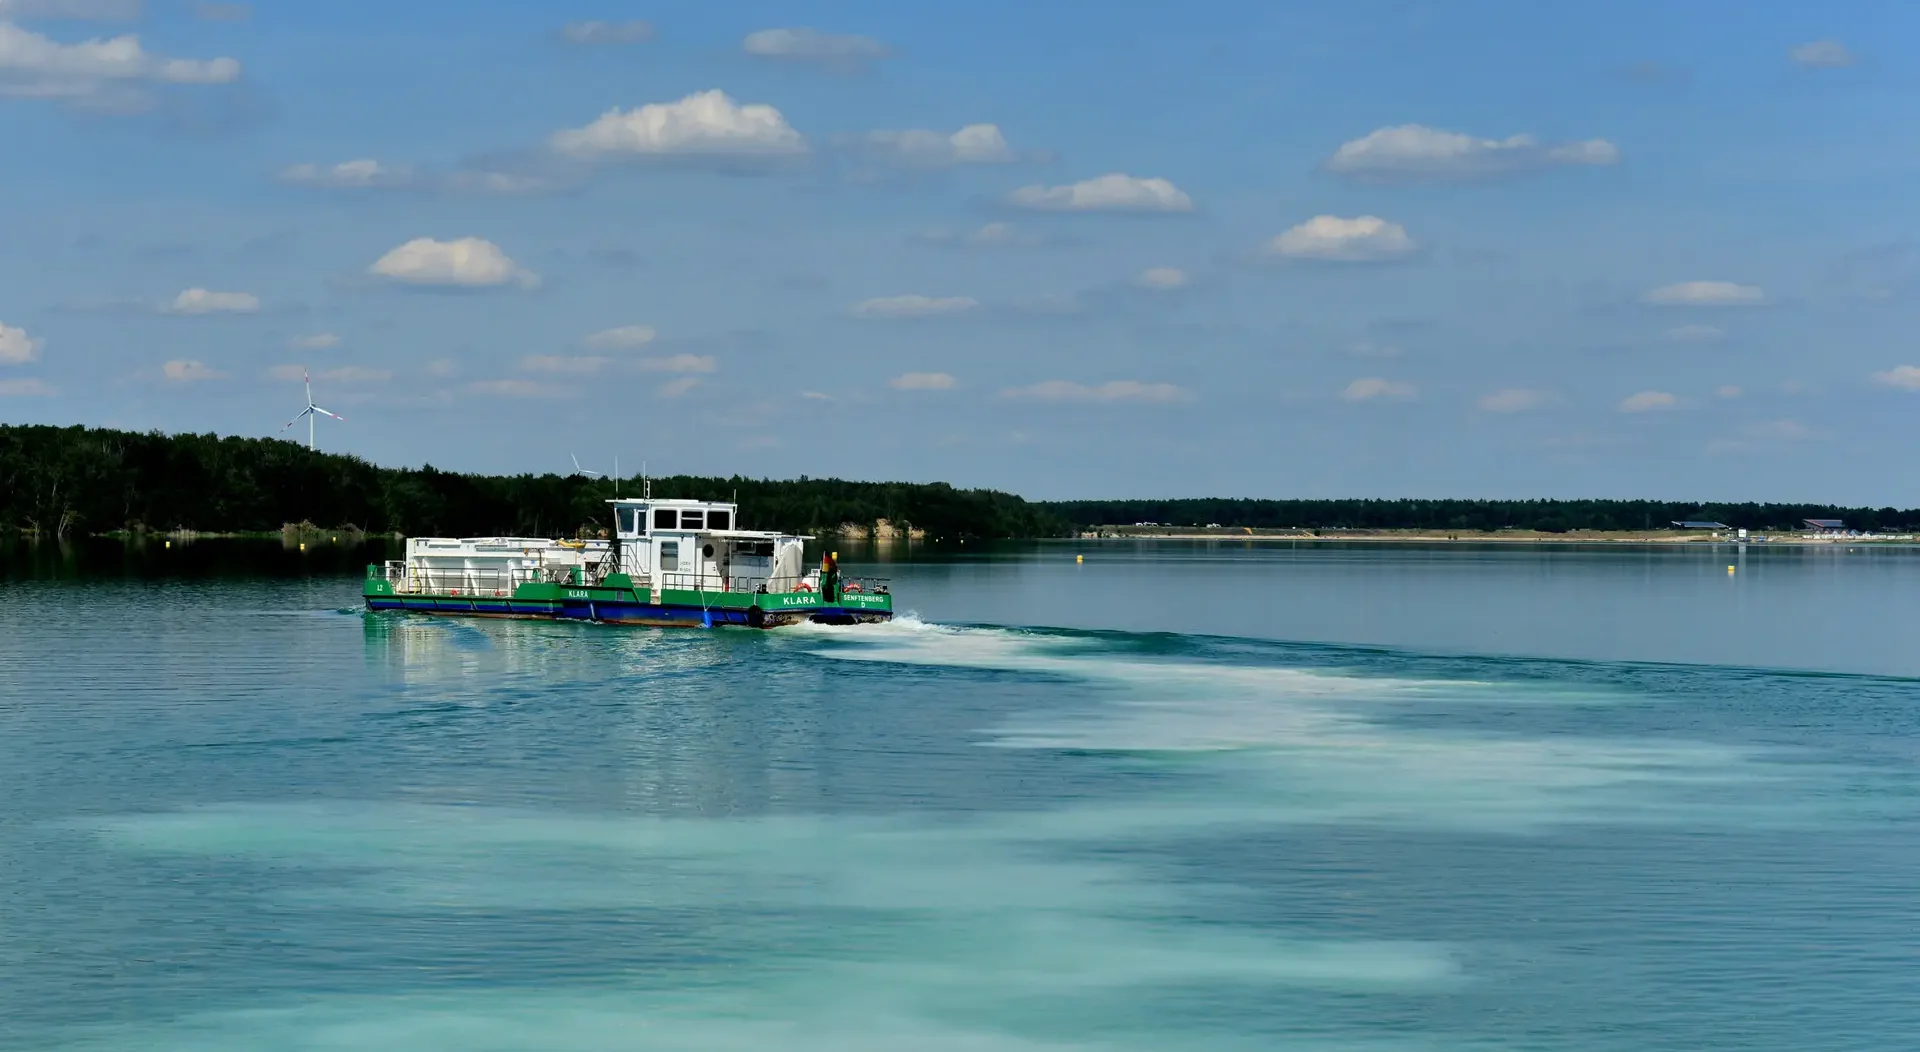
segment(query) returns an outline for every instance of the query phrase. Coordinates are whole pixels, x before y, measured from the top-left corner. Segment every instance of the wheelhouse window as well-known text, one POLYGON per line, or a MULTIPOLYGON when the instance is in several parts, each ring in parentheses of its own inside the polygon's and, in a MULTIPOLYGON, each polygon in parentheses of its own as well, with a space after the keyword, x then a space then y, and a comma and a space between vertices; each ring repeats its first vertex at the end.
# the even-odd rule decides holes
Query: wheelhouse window
POLYGON ((620 534, 628 536, 634 535, 639 532, 638 509, 630 507, 619 507, 618 512, 618 527, 620 534))
POLYGON ((661 545, 661 570, 666 571, 677 571, 679 567, 679 543, 675 541, 663 541, 661 545))
POLYGON ((680 513, 680 528, 692 530, 702 529, 703 524, 703 513, 698 510, 685 510, 680 513))
POLYGON ((653 525, 655 530, 670 530, 677 528, 677 512, 673 509, 656 509, 653 514, 653 525))
POLYGON ((729 511, 715 509, 708 511, 706 518, 708 529, 719 531, 731 529, 731 515, 729 511))

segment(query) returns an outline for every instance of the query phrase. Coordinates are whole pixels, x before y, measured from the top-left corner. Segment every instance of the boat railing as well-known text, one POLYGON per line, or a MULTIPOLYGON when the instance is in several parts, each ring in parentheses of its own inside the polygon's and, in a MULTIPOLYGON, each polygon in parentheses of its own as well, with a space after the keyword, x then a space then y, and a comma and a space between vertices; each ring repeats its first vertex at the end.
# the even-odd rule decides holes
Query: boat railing
MULTIPOLYGON (((729 576, 716 574, 663 573, 659 577, 661 588, 716 593, 724 592, 745 593, 789 593, 818 591, 820 584, 817 575, 768 577, 750 576, 729 576)), ((841 591, 885 593, 890 592, 890 578, 841 576, 840 584, 841 591)))
MULTIPOLYGON (((381 568, 381 576, 392 585, 395 593, 493 597, 510 597, 522 583, 575 584, 574 567, 474 568, 409 565, 405 560, 389 560, 381 568)), ((661 588, 709 593, 797 593, 818 591, 821 585, 818 575, 768 577, 691 573, 661 573, 658 580, 661 588)), ((889 578, 842 575, 838 581, 842 593, 890 593, 889 578)), ((599 584, 602 577, 589 571, 585 578, 599 584)), ((637 577, 633 584, 647 588, 647 578, 637 577)))
POLYGON ((520 585, 528 583, 570 583, 572 570, 567 567, 481 568, 410 566, 403 560, 392 560, 384 564, 382 575, 399 594, 430 594, 499 597, 511 596, 520 585))

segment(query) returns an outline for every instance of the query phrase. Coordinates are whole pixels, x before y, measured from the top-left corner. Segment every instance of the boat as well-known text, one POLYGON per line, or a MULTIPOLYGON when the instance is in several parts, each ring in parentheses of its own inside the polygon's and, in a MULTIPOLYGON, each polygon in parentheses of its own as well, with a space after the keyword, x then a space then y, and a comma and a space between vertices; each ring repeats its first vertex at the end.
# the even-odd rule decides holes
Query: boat
POLYGON ((613 527, 605 537, 578 540, 507 537, 460 538, 420 537, 407 539, 404 559, 368 565, 363 594, 368 610, 507 618, 572 620, 624 625, 772 628, 808 622, 843 625, 887 621, 893 616, 892 597, 887 580, 842 575, 835 552, 825 555, 817 567, 805 568, 805 536, 739 529, 736 504, 655 497, 612 499, 613 527))

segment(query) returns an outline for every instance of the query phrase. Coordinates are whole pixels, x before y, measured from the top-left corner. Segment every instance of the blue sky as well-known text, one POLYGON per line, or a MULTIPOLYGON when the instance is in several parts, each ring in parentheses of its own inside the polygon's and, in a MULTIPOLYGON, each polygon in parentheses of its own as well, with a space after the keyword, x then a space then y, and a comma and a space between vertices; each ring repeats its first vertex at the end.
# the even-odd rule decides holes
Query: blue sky
POLYGON ((265 434, 301 409, 300 369, 312 370, 317 402, 348 417, 321 427, 321 446, 387 462, 492 472, 648 465, 657 472, 948 480, 1035 496, 1598 496, 1913 503, 1914 420, 1920 401, 1913 54, 1920 9, 1901 4, 1400 2, 1011 4, 230 4, 119 0, 0 0, 0 421, 265 434))

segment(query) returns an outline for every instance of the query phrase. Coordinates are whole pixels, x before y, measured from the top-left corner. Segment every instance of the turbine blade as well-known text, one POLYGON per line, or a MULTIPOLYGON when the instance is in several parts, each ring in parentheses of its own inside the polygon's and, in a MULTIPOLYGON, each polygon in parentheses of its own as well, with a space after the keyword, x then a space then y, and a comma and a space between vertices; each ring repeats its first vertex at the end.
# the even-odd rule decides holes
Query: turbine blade
POLYGON ((346 421, 344 417, 326 410, 316 405, 310 407, 311 411, 317 412, 343 422, 346 421))
POLYGON ((304 410, 281 428, 282 433, 294 426, 301 419, 307 416, 311 410, 311 407, 307 410, 304 410))

